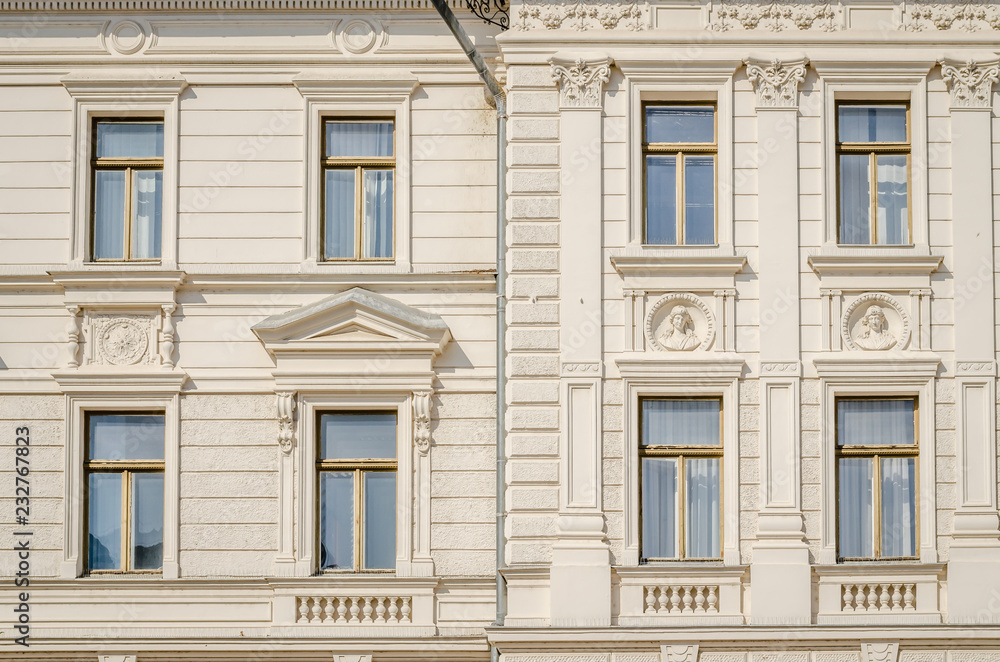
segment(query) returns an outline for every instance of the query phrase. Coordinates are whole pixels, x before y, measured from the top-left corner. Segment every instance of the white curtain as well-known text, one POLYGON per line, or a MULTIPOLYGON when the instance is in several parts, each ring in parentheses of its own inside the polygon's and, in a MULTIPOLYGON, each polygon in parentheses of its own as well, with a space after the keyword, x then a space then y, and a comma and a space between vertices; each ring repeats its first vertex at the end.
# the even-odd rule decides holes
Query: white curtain
POLYGON ((99 122, 97 126, 96 157, 101 158, 152 158, 163 157, 163 122, 99 122))
POLYGON ((644 243, 655 245, 672 245, 677 243, 676 212, 676 183, 677 155, 646 156, 646 191, 645 232, 644 243))
POLYGON ((845 154, 840 156, 840 242, 844 244, 871 244, 870 215, 871 202, 870 181, 870 157, 866 154, 845 154))
POLYGON ((914 400, 841 400, 837 401, 838 424, 838 445, 911 445, 915 444, 914 427, 914 400))
POLYGON ((93 257, 95 259, 124 259, 125 208, 126 172, 122 170, 97 170, 95 174, 93 257))
POLYGON ((839 556, 843 558, 872 558, 874 553, 873 480, 873 459, 869 457, 852 458, 840 458, 838 465, 838 486, 839 556))
POLYGON ((364 230, 363 257, 374 258, 385 258, 393 256, 393 171, 389 169, 365 169, 363 185, 364 193, 364 213, 363 226, 364 230))
POLYGON ((396 473, 387 471, 364 472, 364 509, 363 513, 364 541, 364 569, 394 569, 396 557, 396 473))
POLYGON ((326 126, 326 157, 388 157, 393 156, 393 121, 369 121, 365 122, 347 121, 327 121, 326 126))
POLYGON ((721 440, 720 435, 720 402, 716 400, 687 400, 647 399, 642 401, 642 445, 719 445, 721 440))
POLYGON ((915 509, 916 505, 915 476, 915 457, 886 457, 881 459, 881 553, 883 557, 907 557, 916 555, 915 509))
POLYGON ((907 166, 908 155, 878 155, 877 160, 877 207, 878 219, 877 234, 880 244, 899 245, 909 243, 908 226, 907 166))
POLYGON ((324 255, 325 259, 342 258, 354 258, 355 242, 355 169, 330 169, 326 171, 325 209, 324 224, 324 255))
POLYGON ((138 170, 134 172, 133 189, 133 210, 132 257, 140 259, 160 258, 162 195, 162 170, 138 170))
POLYGON ((686 460, 685 474, 686 488, 686 556, 690 558, 720 558, 720 462, 718 458, 698 458, 686 460))
POLYGON ((685 222, 684 241, 685 245, 703 245, 715 243, 715 199, 716 195, 715 178, 715 157, 706 156, 685 156, 684 176, 685 202, 684 224, 685 222))
POLYGON ((672 458, 642 458, 642 490, 641 499, 642 521, 642 557, 648 559, 657 559, 678 558, 678 519, 677 460, 672 458))

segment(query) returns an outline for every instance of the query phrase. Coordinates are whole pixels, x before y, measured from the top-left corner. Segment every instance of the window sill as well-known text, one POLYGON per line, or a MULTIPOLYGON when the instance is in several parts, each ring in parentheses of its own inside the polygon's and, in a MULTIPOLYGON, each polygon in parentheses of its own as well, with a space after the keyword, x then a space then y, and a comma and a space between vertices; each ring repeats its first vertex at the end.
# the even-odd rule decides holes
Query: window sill
POLYGON ((671 246, 631 245, 621 249, 611 250, 610 259, 617 272, 625 278, 643 276, 723 276, 732 278, 743 269, 746 263, 746 256, 736 254, 732 246, 723 245, 715 246, 671 246))
POLYGON ((875 245, 871 246, 855 246, 827 244, 808 257, 808 263, 815 273, 821 277, 830 276, 868 276, 879 275, 910 276, 926 279, 940 267, 943 258, 939 255, 931 255, 928 245, 890 246, 875 245))
POLYGON ((318 261, 310 259, 302 262, 300 266, 300 272, 305 274, 406 274, 412 271, 410 263, 397 258, 392 260, 358 261, 318 261))

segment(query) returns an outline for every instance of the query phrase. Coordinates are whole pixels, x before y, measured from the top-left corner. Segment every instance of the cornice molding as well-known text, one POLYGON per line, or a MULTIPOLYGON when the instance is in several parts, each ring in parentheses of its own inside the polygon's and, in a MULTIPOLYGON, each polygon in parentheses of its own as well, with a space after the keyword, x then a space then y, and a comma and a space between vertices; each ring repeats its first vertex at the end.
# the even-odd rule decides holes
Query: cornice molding
MULTIPOLYGON (((0 12, 77 12, 100 11, 104 12, 119 11, 165 12, 178 11, 214 12, 221 11, 308 11, 346 9, 353 10, 433 10, 433 3, 429 0, 24 0, 0 0, 0 12)), ((465 8, 464 0, 446 0, 452 8, 465 8)))

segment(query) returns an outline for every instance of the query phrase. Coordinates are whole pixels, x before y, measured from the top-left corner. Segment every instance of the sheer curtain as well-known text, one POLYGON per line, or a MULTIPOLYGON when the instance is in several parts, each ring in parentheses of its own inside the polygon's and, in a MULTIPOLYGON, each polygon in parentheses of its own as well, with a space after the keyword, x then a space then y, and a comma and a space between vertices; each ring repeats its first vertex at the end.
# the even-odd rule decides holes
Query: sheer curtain
POLYGON ((837 404, 838 422, 838 445, 911 445, 915 444, 914 427, 915 400, 910 399, 900 400, 839 400, 837 404))
POLYGON ((655 245, 672 245, 677 243, 676 212, 676 168, 677 156, 669 156, 646 156, 646 192, 645 243, 655 245))
POLYGON ((686 156, 684 171, 685 204, 684 225, 684 244, 689 245, 715 244, 715 156, 686 156))
POLYGON ((687 503, 685 524, 686 532, 686 556, 692 558, 718 558, 720 554, 720 462, 718 458, 698 458, 686 460, 685 474, 687 503))
POLYGON ((393 121, 327 121, 326 126, 326 157, 393 157, 393 121))
POLYGON ((96 154, 97 158, 163 158, 163 122, 148 122, 99 122, 97 126, 96 154))
POLYGON ((678 517, 677 460, 670 458, 642 458, 642 493, 641 497, 642 519, 642 554, 644 558, 661 559, 678 558, 678 517))
POLYGON ((365 169, 363 185, 364 193, 364 232, 363 257, 380 258, 392 257, 393 233, 392 221, 393 211, 393 171, 388 169, 377 170, 365 169))
POLYGON ((866 154, 842 154, 840 160, 840 242, 844 244, 871 244, 870 214, 871 210, 870 169, 870 157, 866 154))
POLYGON ((915 506, 915 457, 886 457, 881 459, 881 553, 883 557, 907 557, 916 555, 915 506))
POLYGON ((647 399, 642 401, 642 445, 720 445, 720 404, 718 400, 671 400, 647 399))
POLYGON ((124 252, 125 204, 126 174, 124 170, 97 170, 95 174, 93 258, 98 259, 124 259, 124 252))
POLYGON ((838 487, 839 555, 844 558, 872 558, 874 554, 873 471, 873 458, 855 457, 839 458, 838 467, 839 478, 838 487))
POLYGON ((320 569, 352 569, 354 564, 354 472, 320 472, 320 569))
POLYGON ((133 206, 132 257, 138 259, 160 258, 161 217, 162 203, 162 170, 135 170, 134 174, 133 187, 133 206))
POLYGON ((396 521, 396 474, 392 472, 364 472, 364 565, 366 569, 395 569, 396 549, 395 543, 396 521))
POLYGON ((894 245, 909 243, 907 180, 907 171, 908 155, 878 155, 877 160, 877 208, 878 218, 877 235, 880 243, 894 245))
POLYGON ((325 197, 324 258, 329 259, 354 257, 355 245, 355 169, 327 169, 325 174, 326 184, 325 197))

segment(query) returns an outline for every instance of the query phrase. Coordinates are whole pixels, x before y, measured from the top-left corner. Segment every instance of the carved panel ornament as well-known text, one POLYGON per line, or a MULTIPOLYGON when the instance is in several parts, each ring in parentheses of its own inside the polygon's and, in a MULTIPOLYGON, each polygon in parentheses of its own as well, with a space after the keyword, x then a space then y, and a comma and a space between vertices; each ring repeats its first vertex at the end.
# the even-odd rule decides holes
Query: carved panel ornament
POLYGON ((431 441, 431 392, 423 391, 413 393, 414 442, 418 450, 423 456, 429 452, 431 441))
POLYGON ((283 453, 288 454, 292 451, 295 439, 294 416, 296 405, 295 392, 277 392, 277 412, 279 425, 278 440, 279 448, 283 453))
POLYGON ((1000 30, 1000 5, 994 0, 956 0, 946 1, 924 0, 909 0, 903 22, 903 29, 910 31, 937 30, 956 30, 970 32, 985 30, 1000 30))
POLYGON ((154 362, 154 357, 148 350, 150 345, 151 319, 147 317, 98 316, 93 319, 92 328, 97 349, 95 359, 100 363, 121 366, 154 362))
POLYGON ((773 58, 770 63, 766 63, 747 58, 744 62, 747 68, 747 74, 755 89, 758 107, 796 108, 798 104, 798 88, 800 83, 805 80, 807 60, 803 58, 785 63, 773 58))
POLYGON ((885 293, 868 293, 860 296, 851 303, 843 313, 842 326, 842 337, 847 347, 852 350, 878 351, 905 348, 909 339, 911 327, 909 316, 895 298, 885 293))
POLYGON ((862 654, 864 662, 897 662, 899 642, 864 642, 862 646, 862 654))
POLYGON ((645 322, 645 335, 649 346, 658 351, 686 351, 707 349, 711 344, 715 334, 715 318, 708 306, 698 297, 689 293, 668 293, 654 303, 647 314, 645 322))
POLYGON ((714 11, 708 28, 717 31, 742 30, 766 30, 774 32, 786 30, 812 30, 833 31, 841 29, 841 24, 834 6, 827 0, 804 3, 794 0, 722 0, 714 11))
POLYGON ((665 645, 661 645, 661 662, 698 662, 698 654, 699 646, 696 644, 679 644, 665 645))
POLYGON ((548 29, 605 30, 619 29, 637 31, 647 29, 644 9, 648 10, 648 6, 636 0, 580 0, 576 2, 553 2, 546 0, 525 0, 518 8, 517 18, 511 27, 516 30, 548 29))
POLYGON ((940 64, 942 69, 942 75, 949 87, 952 108, 973 108, 990 109, 992 105, 992 88, 997 81, 1000 68, 997 61, 990 62, 982 65, 972 60, 963 65, 941 60, 940 64))
POLYGON ((609 57, 593 60, 578 59, 573 61, 554 59, 550 60, 552 76, 559 86, 560 92, 560 106, 565 107, 587 107, 600 108, 602 104, 603 85, 609 81, 611 61, 609 57))

